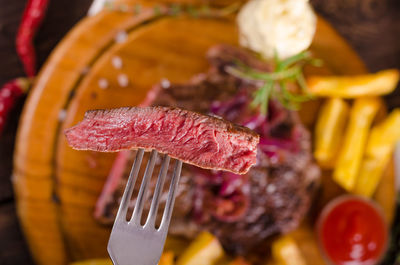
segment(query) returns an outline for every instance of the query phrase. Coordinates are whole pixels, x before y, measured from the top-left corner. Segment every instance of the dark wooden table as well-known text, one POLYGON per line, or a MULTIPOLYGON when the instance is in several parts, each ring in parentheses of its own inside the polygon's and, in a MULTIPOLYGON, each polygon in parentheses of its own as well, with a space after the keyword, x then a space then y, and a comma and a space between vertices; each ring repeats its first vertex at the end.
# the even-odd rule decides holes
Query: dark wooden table
MULTIPOLYGON (((316 10, 332 23, 337 30, 349 41, 365 61, 371 71, 392 67, 400 68, 400 0, 311 0, 316 10)), ((13 111, 9 124, 0 139, 0 265, 28 265, 33 264, 19 227, 15 211, 11 182, 12 162, 15 134, 18 122, 18 118, 23 105, 22 100, 13 111)), ((38 54, 38 63, 41 65, 58 42, 65 34, 85 14, 92 0, 52 0, 50 5, 48 13, 35 41, 38 54)), ((26 0, 0 0, 0 85, 13 78, 23 76, 22 67, 15 53, 14 42, 16 31, 26 0)), ((398 88, 395 93, 386 98, 390 107, 400 106, 400 92, 398 88)))

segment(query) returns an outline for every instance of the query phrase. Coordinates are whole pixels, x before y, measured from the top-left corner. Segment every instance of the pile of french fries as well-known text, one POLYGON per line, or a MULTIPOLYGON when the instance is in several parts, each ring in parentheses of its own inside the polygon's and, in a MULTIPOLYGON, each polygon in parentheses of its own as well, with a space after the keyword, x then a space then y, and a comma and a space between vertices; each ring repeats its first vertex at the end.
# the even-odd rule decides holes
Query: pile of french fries
POLYGON ((399 70, 391 69, 371 74, 352 76, 330 76, 326 77, 318 76, 308 78, 307 82, 311 93, 318 97, 327 97, 319 114, 315 130, 314 145, 314 156, 321 167, 333 170, 333 179, 348 192, 369 197, 373 195, 388 164, 396 143, 400 138, 400 109, 395 109, 382 121, 376 122, 377 114, 385 108, 381 96, 390 93, 395 89, 399 79, 399 70))
MULTIPOLYGON (((161 258, 158 265, 252 265, 242 257, 233 258, 226 255, 221 245, 216 237, 207 232, 201 232, 189 245, 186 240, 182 240, 171 237, 168 238, 161 258)), ((272 258, 268 258, 265 262, 266 265, 306 265, 305 261, 294 239, 289 236, 282 236, 275 240, 272 245, 272 258)), ((111 259, 98 259, 96 260, 90 260, 72 263, 71 265, 112 265, 111 259)))

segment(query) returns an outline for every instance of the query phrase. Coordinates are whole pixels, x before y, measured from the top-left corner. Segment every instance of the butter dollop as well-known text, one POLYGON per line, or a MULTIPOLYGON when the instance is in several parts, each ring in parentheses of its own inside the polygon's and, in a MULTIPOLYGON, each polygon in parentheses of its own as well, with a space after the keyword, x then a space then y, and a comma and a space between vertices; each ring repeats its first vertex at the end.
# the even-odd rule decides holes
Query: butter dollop
POLYGON ((308 0, 251 0, 245 4, 239 13, 237 19, 240 37, 239 40, 241 45, 259 53, 267 59, 273 58, 275 50, 280 58, 286 58, 299 53, 307 49, 311 45, 316 28, 317 18, 308 0))

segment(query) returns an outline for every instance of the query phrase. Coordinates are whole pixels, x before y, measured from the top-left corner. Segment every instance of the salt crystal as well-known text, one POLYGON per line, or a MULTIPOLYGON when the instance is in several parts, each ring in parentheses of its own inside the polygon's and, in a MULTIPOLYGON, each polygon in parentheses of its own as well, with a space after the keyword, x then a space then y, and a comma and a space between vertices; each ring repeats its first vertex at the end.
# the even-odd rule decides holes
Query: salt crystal
POLYGON ((123 74, 119 74, 117 78, 118 82, 118 84, 122 87, 127 87, 129 83, 129 80, 127 75, 123 74))
POLYGON ((169 80, 164 78, 161 80, 161 87, 165 89, 168 89, 169 88, 171 84, 169 80))
POLYGON ((111 62, 112 60, 112 64, 115 69, 121 69, 123 65, 123 63, 121 57, 117 56, 113 56, 111 62))
POLYGON ((4 89, 2 92, 2 96, 7 97, 11 96, 11 91, 8 89, 4 89))
POLYGON ((30 12, 32 17, 36 18, 40 17, 42 12, 41 10, 37 8, 32 8, 34 9, 30 11, 32 12, 30 12))
POLYGON ((278 163, 278 158, 275 156, 271 157, 270 160, 271 164, 275 164, 278 163))
POLYGON ((60 110, 58 115, 58 119, 60 122, 64 121, 67 115, 67 113, 65 109, 61 109, 63 110, 60 110))
POLYGON ((242 191, 245 195, 246 194, 250 193, 250 185, 245 185, 243 186, 242 187, 242 191))
POLYGON ((97 163, 96 158, 91 155, 87 155, 86 157, 86 161, 90 169, 91 167, 92 169, 97 167, 97 163))
POLYGON ((81 74, 84 75, 88 73, 90 71, 90 67, 86 66, 87 67, 83 67, 81 71, 81 74))
POLYGON ((122 43, 126 41, 128 35, 127 34, 125 31, 120 31, 120 33, 119 31, 115 37, 115 42, 120 43, 122 43))
POLYGON ((285 175, 283 176, 285 179, 285 180, 289 181, 293 179, 294 177, 294 173, 290 171, 287 172, 283 174, 285 175))
POLYGON ((270 193, 274 193, 276 190, 276 186, 273 184, 269 184, 267 187, 267 192, 270 193))
POLYGON ((368 247, 368 250, 373 251, 375 250, 377 246, 375 242, 370 242, 367 247, 368 247))
POLYGON ((100 80, 99 78, 98 84, 101 89, 105 89, 108 88, 109 84, 107 80, 105 78, 101 78, 100 80))
POLYGON ((349 255, 352 259, 357 260, 361 258, 363 254, 364 250, 364 249, 363 245, 359 244, 354 244, 349 255))
POLYGON ((278 198, 276 199, 275 200, 275 205, 276 207, 280 207, 284 206, 284 201, 282 199, 278 198))
POLYGON ((357 233, 353 236, 353 240, 357 242, 361 241, 362 237, 362 235, 358 233, 357 233))

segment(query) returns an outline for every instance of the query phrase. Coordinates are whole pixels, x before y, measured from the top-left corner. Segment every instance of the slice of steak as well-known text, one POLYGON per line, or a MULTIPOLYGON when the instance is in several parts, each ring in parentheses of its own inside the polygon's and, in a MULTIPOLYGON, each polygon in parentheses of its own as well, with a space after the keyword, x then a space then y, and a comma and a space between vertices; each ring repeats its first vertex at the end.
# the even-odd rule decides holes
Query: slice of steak
POLYGON ((108 152, 139 148, 154 149, 190 164, 204 168, 229 171, 239 174, 245 174, 256 161, 256 153, 259 136, 248 128, 236 125, 219 118, 175 108, 159 107, 148 107, 144 108, 132 107, 107 110, 97 110, 87 112, 83 121, 77 125, 65 131, 68 142, 74 149, 108 152))

